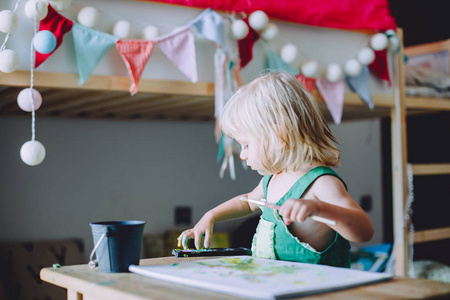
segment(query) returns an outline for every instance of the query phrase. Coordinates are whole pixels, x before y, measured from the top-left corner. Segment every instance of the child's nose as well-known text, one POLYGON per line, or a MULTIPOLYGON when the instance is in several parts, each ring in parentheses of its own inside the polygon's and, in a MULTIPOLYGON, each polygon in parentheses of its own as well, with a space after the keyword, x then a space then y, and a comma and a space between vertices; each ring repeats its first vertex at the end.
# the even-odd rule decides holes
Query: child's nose
POLYGON ((241 150, 240 155, 240 159, 243 160, 247 160, 247 156, 244 150, 241 150))

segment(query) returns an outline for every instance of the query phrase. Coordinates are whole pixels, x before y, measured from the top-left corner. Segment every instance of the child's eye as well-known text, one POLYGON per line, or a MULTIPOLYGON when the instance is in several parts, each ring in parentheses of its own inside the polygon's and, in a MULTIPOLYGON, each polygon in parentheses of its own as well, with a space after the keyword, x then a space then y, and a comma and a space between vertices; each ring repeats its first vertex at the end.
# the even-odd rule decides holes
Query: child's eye
POLYGON ((243 145, 242 148, 244 150, 248 149, 248 145, 243 145))

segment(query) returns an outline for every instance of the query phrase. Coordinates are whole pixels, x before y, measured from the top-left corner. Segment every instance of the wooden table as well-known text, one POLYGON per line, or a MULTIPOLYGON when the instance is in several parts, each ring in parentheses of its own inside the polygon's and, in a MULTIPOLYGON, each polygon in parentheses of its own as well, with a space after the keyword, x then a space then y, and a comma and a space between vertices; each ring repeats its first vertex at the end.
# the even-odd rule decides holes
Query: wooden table
MULTIPOLYGON (((131 273, 104 273, 97 270, 92 270, 86 265, 65 266, 58 268, 43 268, 39 274, 42 280, 67 289, 68 300, 116 299, 125 300, 160 299, 174 300, 187 299, 199 299, 203 300, 220 299, 239 299, 237 297, 182 285, 175 285, 171 283, 146 277, 131 273)), ((401 299, 450 299, 450 284, 420 279, 400 278, 395 278, 392 280, 344 290, 303 297, 302 299, 401 299)), ((181 261, 205 259, 206 258, 186 258, 164 257, 162 258, 146 259, 140 260, 140 265, 168 264, 181 261)))

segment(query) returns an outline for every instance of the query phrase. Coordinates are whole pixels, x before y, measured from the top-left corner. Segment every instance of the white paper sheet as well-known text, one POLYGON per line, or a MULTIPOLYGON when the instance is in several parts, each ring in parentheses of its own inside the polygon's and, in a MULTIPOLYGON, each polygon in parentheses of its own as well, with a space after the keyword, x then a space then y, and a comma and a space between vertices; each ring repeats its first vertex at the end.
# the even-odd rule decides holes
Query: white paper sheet
POLYGON ((184 262, 163 265, 141 266, 130 265, 129 270, 137 274, 172 282, 234 295, 242 297, 260 299, 274 299, 313 294, 331 291, 387 280, 392 278, 390 274, 369 272, 318 265, 257 258, 249 256, 233 256, 231 257, 210 259, 198 261, 184 262))

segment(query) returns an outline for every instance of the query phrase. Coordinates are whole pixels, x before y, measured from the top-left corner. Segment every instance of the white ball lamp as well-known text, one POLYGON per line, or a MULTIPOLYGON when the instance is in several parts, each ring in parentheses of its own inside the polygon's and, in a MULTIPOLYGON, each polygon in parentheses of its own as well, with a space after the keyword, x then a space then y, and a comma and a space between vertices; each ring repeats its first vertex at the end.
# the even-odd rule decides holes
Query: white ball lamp
POLYGON ((27 112, 31 112, 33 109, 32 102, 34 106, 34 110, 38 110, 40 107, 42 103, 42 97, 40 93, 36 90, 34 89, 26 88, 21 91, 18 95, 17 100, 18 105, 22 110, 27 112))
POLYGON ((116 22, 113 28, 113 35, 121 39, 123 39, 128 38, 131 34, 131 23, 125 20, 121 20, 117 22, 116 22))
POLYGON ((33 45, 36 51, 42 54, 46 54, 50 53, 55 50, 57 43, 57 41, 55 35, 50 31, 46 30, 42 30, 38 32, 37 32, 33 39, 33 45))
POLYGON ((249 29, 246 23, 242 20, 235 20, 234 22, 233 20, 231 27, 232 37, 236 40, 240 40, 244 38, 248 35, 249 31, 249 29))
POLYGON ((28 165, 33 166, 39 165, 44 159, 46 154, 45 147, 38 141, 34 140, 30 140, 23 144, 20 150, 20 156, 23 162, 28 165))
POLYGON ((46 2, 42 0, 36 0, 38 1, 33 0, 29 0, 26 4, 24 9, 26 17, 30 19, 34 19, 36 13, 36 20, 39 21, 43 20, 47 15, 48 13, 48 6, 46 2))
POLYGON ((351 77, 352 77, 356 76, 360 74, 362 70, 362 66, 360 62, 356 59, 351 59, 347 61, 344 66, 344 73, 351 77))
POLYGON ((92 28, 97 24, 99 18, 99 14, 97 9, 93 7, 83 7, 79 12, 77 18, 78 22, 82 25, 87 27, 92 28))
POLYGON ((10 33, 14 31, 18 27, 19 21, 17 16, 13 11, 9 10, 3 10, 1 11, 0 12, 0 31, 6 33, 10 33))
POLYGON ((52 7, 58 11, 61 11, 66 9, 70 7, 71 3, 71 0, 50 0, 50 3, 52 7))
POLYGON ((275 38, 278 33, 278 26, 272 23, 269 23, 266 29, 261 33, 261 37, 265 40, 267 41, 272 40, 275 38))
POLYGON ((375 54, 373 50, 369 47, 363 47, 358 53, 357 58, 359 62, 363 65, 368 65, 372 63, 375 59, 375 54))
POLYGON ((143 30, 143 36, 145 40, 151 41, 156 40, 159 36, 160 35, 159 30, 157 27, 150 25, 148 26, 146 26, 143 30))
POLYGON ((301 72, 305 77, 312 78, 317 76, 318 69, 319 65, 317 61, 311 60, 309 61, 308 61, 301 66, 301 72))
POLYGON ((283 46, 280 52, 280 56, 284 62, 288 63, 289 64, 295 61, 297 54, 298 51, 296 46, 292 44, 287 44, 283 46))
POLYGON ((266 13, 260 10, 258 10, 250 14, 249 19, 249 23, 250 27, 259 32, 264 31, 267 27, 269 23, 269 19, 266 13))
POLYGON ((340 65, 336 63, 332 63, 327 66, 327 67, 325 75, 326 80, 327 80, 331 82, 336 82, 342 78, 343 72, 343 71, 340 65))
POLYGON ((10 49, 6 49, 0 52, 0 71, 6 73, 11 73, 15 71, 19 67, 20 61, 19 55, 13 50, 10 49))
POLYGON ((387 30, 385 33, 388 38, 389 42, 389 44, 388 49, 393 52, 398 52, 401 46, 400 40, 396 34, 396 32, 395 31, 391 29, 392 30, 387 30))
POLYGON ((389 41, 387 37, 384 33, 377 33, 371 37, 370 44, 370 45, 373 50, 380 51, 386 49, 388 46, 389 41))

